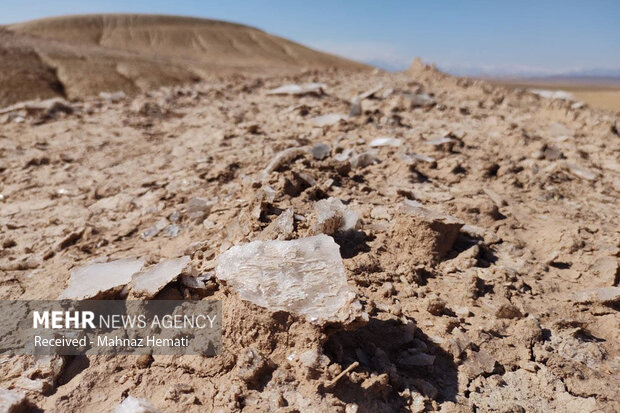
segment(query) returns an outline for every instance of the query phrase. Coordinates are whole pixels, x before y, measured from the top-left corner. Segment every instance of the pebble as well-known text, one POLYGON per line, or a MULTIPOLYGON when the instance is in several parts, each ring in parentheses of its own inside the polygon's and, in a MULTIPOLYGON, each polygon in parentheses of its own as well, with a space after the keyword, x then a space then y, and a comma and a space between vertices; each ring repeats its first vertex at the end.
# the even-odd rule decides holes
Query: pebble
POLYGON ((322 160, 324 159, 330 155, 331 149, 329 145, 325 143, 318 143, 314 145, 313 145, 311 149, 311 153, 314 158, 318 160, 322 160))

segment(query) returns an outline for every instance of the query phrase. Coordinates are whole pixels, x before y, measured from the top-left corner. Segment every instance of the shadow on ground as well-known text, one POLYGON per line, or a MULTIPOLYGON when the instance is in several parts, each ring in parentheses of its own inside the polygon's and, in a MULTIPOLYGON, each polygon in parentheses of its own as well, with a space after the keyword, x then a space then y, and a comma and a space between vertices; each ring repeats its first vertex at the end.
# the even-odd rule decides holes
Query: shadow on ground
POLYGON ((359 412, 390 412, 402 410, 408 402, 408 396, 401 394, 406 389, 421 393, 439 402, 456 400, 458 386, 457 377, 457 369, 452 357, 431 340, 420 330, 412 325, 406 326, 396 320, 383 321, 373 317, 368 324, 356 330, 339 332, 332 335, 325 345, 325 353, 331 360, 339 363, 345 367, 356 361, 360 363, 355 372, 367 372, 376 377, 360 381, 355 373, 347 379, 342 379, 332 391, 338 398, 347 403, 356 403, 359 407, 359 412), (414 365, 416 357, 409 356, 423 353, 434 357, 433 365, 414 365))

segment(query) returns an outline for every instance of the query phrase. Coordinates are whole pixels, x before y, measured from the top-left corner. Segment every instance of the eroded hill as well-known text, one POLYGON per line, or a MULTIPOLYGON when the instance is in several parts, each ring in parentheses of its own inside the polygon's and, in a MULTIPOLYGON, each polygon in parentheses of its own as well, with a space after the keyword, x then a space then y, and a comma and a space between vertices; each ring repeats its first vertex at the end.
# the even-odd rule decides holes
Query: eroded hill
POLYGON ((368 70, 368 66, 314 50, 254 28, 238 24, 195 18, 148 15, 88 15, 50 18, 0 27, 0 57, 3 63, 0 67, 0 107, 24 100, 61 96, 71 99, 82 98, 102 92, 122 91, 132 94, 164 85, 184 84, 226 73, 289 73, 307 69, 337 68, 351 70, 368 70))

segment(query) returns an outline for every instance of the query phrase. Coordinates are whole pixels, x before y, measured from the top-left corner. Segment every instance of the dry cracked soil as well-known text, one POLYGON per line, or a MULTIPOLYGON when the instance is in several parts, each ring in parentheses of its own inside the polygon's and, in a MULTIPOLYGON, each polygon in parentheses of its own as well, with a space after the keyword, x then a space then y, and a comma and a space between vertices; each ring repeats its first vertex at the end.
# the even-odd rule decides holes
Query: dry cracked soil
POLYGON ((67 287, 71 270, 99 258, 144 257, 149 264, 186 255, 205 281, 204 288, 191 288, 179 281, 171 281, 155 299, 215 299, 223 301, 223 351, 215 357, 185 356, 1 356, 0 385, 4 404, 14 395, 25 409, 50 412, 111 411, 124 402, 124 412, 520 412, 620 412, 620 358, 618 196, 620 188, 618 115, 581 105, 448 76, 418 62, 407 73, 314 71, 282 76, 223 76, 184 87, 166 87, 128 97, 120 93, 77 101, 19 105, 0 114, 0 299, 56 299, 67 287), (298 239, 317 233, 317 202, 337 197, 344 207, 359 214, 359 223, 349 231, 329 230, 339 247, 349 283, 368 318, 357 324, 319 326, 294 313, 270 310, 241 299, 238 292, 215 274, 218 257, 232 246, 259 239, 298 239), (309 94, 268 94, 276 86, 313 83, 309 94))

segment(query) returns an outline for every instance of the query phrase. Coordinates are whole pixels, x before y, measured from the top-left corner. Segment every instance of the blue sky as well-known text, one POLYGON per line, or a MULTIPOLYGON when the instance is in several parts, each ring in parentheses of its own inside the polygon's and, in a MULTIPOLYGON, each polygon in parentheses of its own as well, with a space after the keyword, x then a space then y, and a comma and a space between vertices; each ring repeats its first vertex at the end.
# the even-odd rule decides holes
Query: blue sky
POLYGON ((155 13, 198 16, 244 23, 313 47, 388 68, 399 69, 406 68, 413 57, 418 56, 447 70, 461 74, 476 74, 483 71, 492 74, 549 74, 592 69, 612 69, 620 73, 620 0, 506 1, 402 1, 378 0, 304 1, 174 0, 139 0, 135 1, 107 0, 1 0, 0 25, 54 15, 111 12, 155 13))

